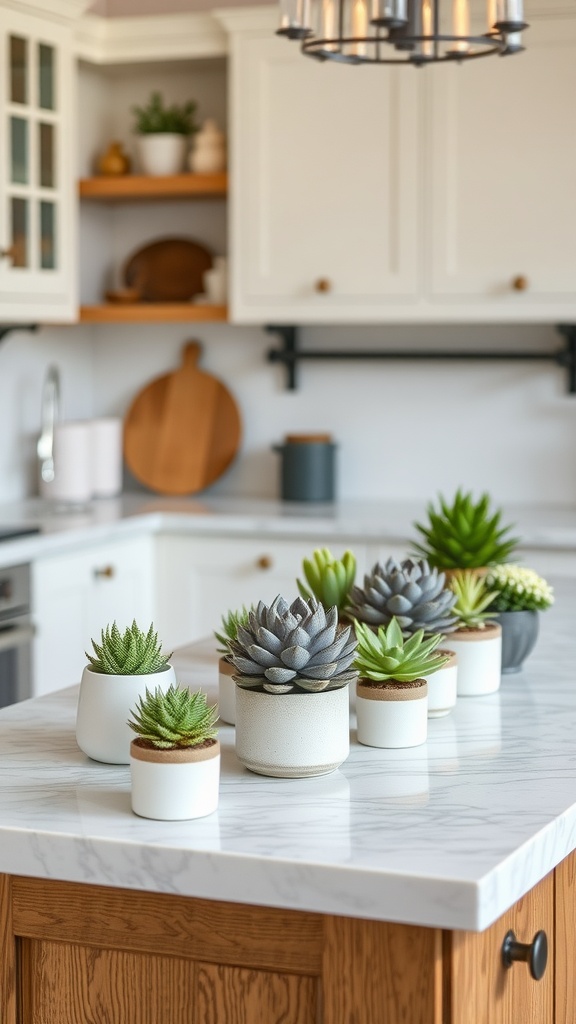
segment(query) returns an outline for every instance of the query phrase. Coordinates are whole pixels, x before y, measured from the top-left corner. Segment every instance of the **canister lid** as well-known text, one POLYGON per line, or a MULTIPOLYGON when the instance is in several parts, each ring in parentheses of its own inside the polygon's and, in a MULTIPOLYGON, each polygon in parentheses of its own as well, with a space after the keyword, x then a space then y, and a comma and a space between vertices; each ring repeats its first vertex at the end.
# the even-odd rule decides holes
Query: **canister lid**
POLYGON ((307 434, 289 434, 285 436, 285 443, 289 444, 308 443, 332 443, 332 436, 327 433, 309 433, 307 434))

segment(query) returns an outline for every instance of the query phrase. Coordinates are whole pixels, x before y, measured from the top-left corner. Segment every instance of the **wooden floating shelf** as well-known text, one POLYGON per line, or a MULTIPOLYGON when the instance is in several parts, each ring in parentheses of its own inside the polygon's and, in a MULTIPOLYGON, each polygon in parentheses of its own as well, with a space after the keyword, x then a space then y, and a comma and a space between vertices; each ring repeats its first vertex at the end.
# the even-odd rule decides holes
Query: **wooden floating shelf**
POLYGON ((198 198, 223 198, 227 195, 228 185, 228 175, 224 172, 214 174, 198 174, 188 173, 170 176, 127 175, 121 176, 103 176, 81 179, 79 183, 79 198, 103 201, 137 201, 161 199, 198 198))
POLYGON ((91 306, 82 306, 80 310, 80 323, 150 323, 173 322, 226 322, 228 318, 227 306, 195 305, 191 303, 110 303, 91 306))

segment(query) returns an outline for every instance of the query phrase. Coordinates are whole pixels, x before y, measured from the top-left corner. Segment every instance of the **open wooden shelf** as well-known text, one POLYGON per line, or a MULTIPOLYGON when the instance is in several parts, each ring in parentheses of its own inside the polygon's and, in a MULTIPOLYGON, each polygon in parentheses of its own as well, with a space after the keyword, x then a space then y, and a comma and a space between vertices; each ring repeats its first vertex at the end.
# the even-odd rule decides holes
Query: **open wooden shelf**
POLYGON ((191 303, 113 303, 98 305, 82 306, 80 310, 80 323, 150 323, 173 322, 226 322, 228 318, 227 306, 195 305, 191 303))
POLYGON ((81 179, 79 183, 79 198, 103 201, 140 201, 160 199, 197 198, 222 198, 227 195, 228 179, 226 172, 214 174, 199 174, 187 173, 169 176, 127 175, 114 177, 103 176, 81 179))

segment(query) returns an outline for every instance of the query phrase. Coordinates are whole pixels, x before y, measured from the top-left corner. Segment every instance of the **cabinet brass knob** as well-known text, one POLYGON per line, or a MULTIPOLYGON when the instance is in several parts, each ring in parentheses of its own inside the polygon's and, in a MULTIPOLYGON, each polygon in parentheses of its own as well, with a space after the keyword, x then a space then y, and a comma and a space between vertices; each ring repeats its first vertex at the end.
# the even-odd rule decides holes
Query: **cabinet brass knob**
POLYGON ((326 278, 319 278, 315 283, 315 288, 316 292, 321 293, 329 293, 332 289, 332 284, 330 280, 326 278))
POLYGON ((12 259, 14 261, 16 257, 16 249, 14 245, 10 247, 5 249, 0 249, 0 258, 12 259))
POLYGON ((95 568, 93 574, 96 579, 104 578, 109 579, 114 578, 116 571, 113 565, 109 565, 101 568, 95 568))
POLYGON ((513 289, 517 291, 524 291, 528 290, 529 284, 527 277, 523 275, 518 275, 513 279, 512 284, 513 289))
POLYGON ((268 555, 261 555, 257 560, 257 567, 262 570, 267 570, 271 568, 273 564, 273 559, 268 555))
POLYGON ((545 932, 541 930, 536 933, 531 943, 521 943, 516 940, 515 934, 511 929, 505 936, 502 947, 502 963, 505 968, 511 968, 514 962, 527 962, 532 979, 539 981, 543 976, 547 967, 548 950, 547 937, 545 932))

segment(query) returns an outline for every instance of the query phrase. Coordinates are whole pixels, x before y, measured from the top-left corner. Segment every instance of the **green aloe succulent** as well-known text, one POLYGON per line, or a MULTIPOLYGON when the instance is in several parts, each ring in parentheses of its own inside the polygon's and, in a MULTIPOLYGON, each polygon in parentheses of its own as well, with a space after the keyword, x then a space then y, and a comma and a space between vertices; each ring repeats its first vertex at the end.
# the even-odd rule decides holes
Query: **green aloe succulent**
POLYGON ((458 619, 456 629, 484 629, 488 620, 495 617, 497 613, 491 607, 495 599, 497 592, 489 588, 484 577, 471 570, 461 570, 454 573, 449 582, 450 587, 456 595, 456 602, 452 610, 458 619))
POLYGON ((134 621, 122 634, 117 626, 116 622, 102 630, 100 644, 92 640, 94 655, 85 652, 89 662, 90 669, 95 672, 112 675, 135 675, 155 673, 165 668, 172 654, 164 655, 152 623, 145 634, 134 621))
POLYGON ((361 678, 377 682, 395 681, 400 682, 411 682, 427 676, 441 668, 449 660, 448 656, 433 653, 445 637, 438 634, 425 638, 424 630, 420 629, 405 639, 397 620, 393 617, 387 627, 381 626, 376 633, 368 626, 355 620, 355 626, 358 645, 354 666, 358 671, 361 678))
POLYGON ((326 609, 335 605, 340 613, 347 607, 356 572, 356 560, 354 555, 350 550, 346 551, 340 560, 335 559, 328 548, 321 548, 315 550, 311 559, 305 558, 302 564, 306 584, 297 578, 298 589, 302 597, 307 600, 313 595, 326 609))
POLYGON ((228 657, 230 652, 230 641, 236 639, 239 626, 247 623, 249 614, 253 606, 247 608, 243 605, 241 609, 236 611, 231 610, 222 616, 221 625, 221 632, 214 630, 214 636, 221 646, 218 648, 218 652, 224 657, 228 657))
POLYGON ((423 539, 414 545, 415 556, 425 558, 430 565, 442 569, 475 568, 497 564, 507 561, 518 544, 518 538, 506 536, 510 532, 511 526, 500 526, 502 510, 490 511, 490 496, 485 492, 476 503, 470 493, 463 493, 459 488, 451 504, 440 495, 438 509, 431 503, 427 506, 428 524, 413 523, 423 539))
POLYGON ((132 717, 128 724, 138 737, 158 749, 173 749, 195 747, 215 738, 218 733, 214 726, 218 716, 218 708, 207 704, 207 697, 201 690, 193 694, 188 688, 180 689, 171 684, 165 692, 158 686, 153 693, 146 688, 145 697, 140 697, 135 708, 130 711, 132 717))

